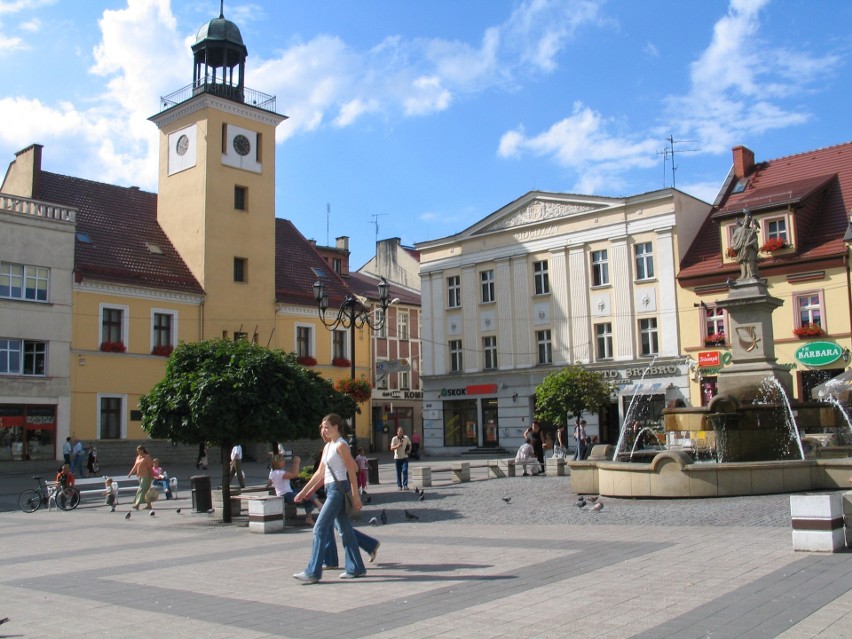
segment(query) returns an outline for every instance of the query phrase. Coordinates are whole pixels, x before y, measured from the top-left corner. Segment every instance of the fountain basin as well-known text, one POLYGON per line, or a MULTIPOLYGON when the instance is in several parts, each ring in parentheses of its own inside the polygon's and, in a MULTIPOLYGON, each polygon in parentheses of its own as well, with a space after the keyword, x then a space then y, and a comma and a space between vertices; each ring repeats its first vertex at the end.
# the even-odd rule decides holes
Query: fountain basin
POLYGON ((788 493, 818 490, 846 489, 852 473, 852 458, 718 463, 695 463, 690 455, 681 451, 664 451, 656 455, 650 463, 636 463, 599 460, 569 461, 572 491, 579 494, 599 494, 605 496, 635 498, 696 498, 788 493))

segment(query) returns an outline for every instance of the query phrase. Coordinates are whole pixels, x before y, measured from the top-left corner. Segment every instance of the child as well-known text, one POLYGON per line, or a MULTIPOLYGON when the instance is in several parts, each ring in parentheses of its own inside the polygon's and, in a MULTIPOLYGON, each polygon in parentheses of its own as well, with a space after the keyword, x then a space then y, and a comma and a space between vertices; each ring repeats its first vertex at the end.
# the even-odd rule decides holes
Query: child
POLYGON ((358 454, 355 458, 358 467, 357 480, 358 486, 362 494, 366 492, 368 473, 368 462, 363 448, 358 448, 358 454))
POLYGON ((541 470, 540 464, 535 456, 534 450, 528 437, 523 444, 520 446, 515 459, 516 465, 522 465, 523 469, 523 476, 528 476, 527 468, 527 464, 529 464, 532 471, 532 475, 536 475, 540 474, 541 470))
MULTIPOLYGON (((59 487, 54 495, 54 503, 57 500, 61 500, 63 507, 67 499, 66 490, 69 487, 73 487, 75 483, 75 478, 70 468, 70 464, 66 463, 60 467, 55 479, 59 487)), ((59 503, 57 503, 57 507, 59 507, 59 503)))
MULTIPOLYGON (((270 472, 268 485, 274 488, 277 496, 281 497, 285 503, 295 503, 294 499, 296 492, 291 488, 290 479, 297 479, 299 476, 300 457, 294 455, 290 471, 284 470, 285 462, 283 456, 279 454, 272 455, 271 464, 272 468, 270 472)), ((320 507, 315 496, 313 500, 307 500, 302 504, 305 510, 306 515, 305 522, 308 525, 313 525, 314 521, 311 514, 314 506, 320 507)))
POLYGON ((111 508, 110 512, 114 512, 118 503, 118 486, 111 477, 106 477, 105 482, 105 489, 104 494, 106 497, 106 505, 109 505, 111 508))

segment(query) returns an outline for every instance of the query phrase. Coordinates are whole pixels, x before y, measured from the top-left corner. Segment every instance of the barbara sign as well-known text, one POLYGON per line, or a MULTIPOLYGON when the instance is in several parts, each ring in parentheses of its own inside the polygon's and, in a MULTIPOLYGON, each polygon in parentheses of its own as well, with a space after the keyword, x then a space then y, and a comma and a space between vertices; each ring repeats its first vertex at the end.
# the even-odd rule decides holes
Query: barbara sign
POLYGON ((798 349, 793 356, 800 362, 808 366, 822 366, 833 363, 843 355, 843 350, 837 343, 819 341, 806 344, 798 349))

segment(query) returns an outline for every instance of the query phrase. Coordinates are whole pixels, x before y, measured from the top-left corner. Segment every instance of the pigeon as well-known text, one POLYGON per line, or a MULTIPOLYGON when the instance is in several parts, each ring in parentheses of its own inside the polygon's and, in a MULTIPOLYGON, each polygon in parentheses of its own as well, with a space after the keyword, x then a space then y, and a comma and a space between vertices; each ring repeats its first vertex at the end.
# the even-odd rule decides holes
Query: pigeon
POLYGON ((386 509, 383 509, 380 515, 380 519, 382 524, 387 524, 387 516, 385 510, 386 509))
POLYGON ((511 501, 512 497, 502 497, 502 500, 507 504, 509 504, 511 501))
POLYGON ((420 488, 416 486, 415 485, 414 491, 415 489, 415 494, 419 495, 422 492, 420 488))
POLYGON ((131 512, 127 512, 126 516, 125 514, 125 519, 130 519, 131 515, 131 512))
POLYGON ((1 625, 11 620, 7 617, 0 619, 0 625, 1 625))
POLYGON ((154 516, 156 511, 152 510, 151 510, 149 514, 149 516, 153 517, 154 516))
POLYGON ((425 497, 425 491, 421 491, 419 495, 418 501, 424 501, 425 497))
POLYGON ((376 517, 372 517, 371 519, 370 517, 369 523, 373 526, 377 526, 378 524, 378 520, 376 517))
POLYGON ((583 508, 587 505, 585 501, 586 500, 580 499, 582 500, 578 500, 575 505, 579 508, 583 508))
POLYGON ((591 496, 586 500, 589 502, 593 503, 597 501, 598 500, 598 496, 591 496))
POLYGON ((363 495, 363 502, 366 504, 371 504, 372 500, 371 496, 368 493, 364 492, 363 495))
POLYGON ((604 505, 602 502, 598 502, 593 505, 591 509, 593 511, 600 511, 602 510, 604 505))
POLYGON ((181 513, 181 508, 177 508, 179 509, 176 509, 176 513, 179 514, 181 513))
POLYGON ((418 516, 412 513, 407 510, 404 510, 405 517, 410 520, 419 520, 418 516))
POLYGON ((208 514, 213 514, 215 510, 215 509, 212 508, 207 511, 208 514))

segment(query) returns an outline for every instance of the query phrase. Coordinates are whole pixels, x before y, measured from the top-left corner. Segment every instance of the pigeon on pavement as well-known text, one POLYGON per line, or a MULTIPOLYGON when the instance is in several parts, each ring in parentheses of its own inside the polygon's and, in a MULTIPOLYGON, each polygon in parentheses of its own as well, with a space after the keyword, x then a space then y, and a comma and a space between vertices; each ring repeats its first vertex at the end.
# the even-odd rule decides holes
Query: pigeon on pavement
POLYGON ((502 497, 502 499, 505 503, 509 504, 511 501, 512 497, 502 497))
POLYGON ((414 491, 415 489, 415 493, 419 495, 421 493, 421 489, 419 487, 415 486, 414 491))
POLYGON ((131 515, 131 512, 127 512, 126 516, 125 514, 125 519, 130 519, 131 515))
POLYGON ((412 513, 407 510, 404 510, 405 517, 410 520, 419 520, 418 516, 412 513))
POLYGON ((377 526, 378 524, 378 520, 376 517, 372 517, 371 519, 370 517, 369 523, 373 526, 377 526))
POLYGON ((602 502, 598 502, 593 505, 591 509, 593 511, 600 511, 602 510, 604 505, 602 502))
POLYGON ((380 519, 382 524, 387 524, 387 516, 385 510, 386 509, 383 509, 380 515, 380 519))
POLYGON ((154 516, 156 511, 152 510, 151 510, 149 514, 149 516, 153 517, 154 516))
POLYGON ((581 499, 577 501, 575 505, 579 508, 583 508, 587 505, 585 501, 586 500, 581 499))
POLYGON ((176 511, 177 514, 180 514, 181 512, 181 508, 178 508, 176 511))
POLYGON ((424 501, 425 497, 425 491, 421 491, 419 496, 418 501, 424 501))
POLYGON ((591 496, 586 500, 589 502, 593 503, 597 501, 598 500, 598 496, 591 496))

